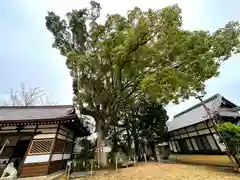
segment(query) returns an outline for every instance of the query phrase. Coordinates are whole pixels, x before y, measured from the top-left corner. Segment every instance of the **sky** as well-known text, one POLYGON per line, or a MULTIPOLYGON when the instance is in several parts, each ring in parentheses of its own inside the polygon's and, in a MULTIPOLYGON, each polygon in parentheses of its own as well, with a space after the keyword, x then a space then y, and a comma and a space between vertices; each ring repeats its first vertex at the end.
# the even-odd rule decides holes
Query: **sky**
MULTIPOLYGON (((65 58, 61 56, 57 50, 52 47, 53 37, 47 30, 45 26, 45 17, 48 11, 53 11, 63 17, 65 14, 73 9, 79 9, 88 6, 89 0, 20 0, 2 0, 0 7, 0 35, 1 39, 0 44, 0 99, 6 99, 10 88, 17 89, 23 83, 32 87, 40 87, 48 93, 49 98, 56 102, 57 100, 61 104, 72 104, 72 81, 68 70, 65 64, 65 58)), ((107 14, 118 13, 124 15, 128 10, 137 6, 145 10, 149 8, 160 9, 168 5, 178 4, 182 10, 183 26, 185 29, 194 30, 200 29, 213 31, 225 25, 228 21, 235 20, 240 21, 240 12, 239 14, 240 1, 236 0, 143 0, 98 0, 102 6, 101 18, 103 21, 107 14)), ((220 69, 220 76, 212 79, 206 82, 207 97, 219 93, 231 101, 240 105, 240 75, 239 71, 240 63, 240 56, 235 56, 223 63, 220 69)), ((199 102, 195 99, 191 99, 177 105, 170 104, 166 107, 170 120, 173 115, 182 111, 199 102)))

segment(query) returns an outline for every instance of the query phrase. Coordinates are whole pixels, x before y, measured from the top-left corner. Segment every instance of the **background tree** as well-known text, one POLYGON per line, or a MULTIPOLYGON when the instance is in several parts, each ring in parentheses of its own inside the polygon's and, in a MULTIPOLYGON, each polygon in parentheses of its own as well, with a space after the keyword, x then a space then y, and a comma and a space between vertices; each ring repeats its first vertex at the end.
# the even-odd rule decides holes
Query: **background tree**
POLYGON ((139 134, 142 139, 146 139, 149 146, 150 147, 154 157, 156 161, 157 159, 155 149, 156 145, 163 142, 167 141, 167 128, 166 123, 168 119, 168 117, 166 111, 163 107, 162 105, 155 103, 150 103, 152 104, 145 103, 143 107, 139 116, 139 134))
POLYGON ((56 105, 57 103, 50 100, 45 91, 39 87, 33 87, 35 88, 29 87, 22 83, 19 89, 10 89, 9 94, 9 100, 6 101, 6 100, 2 103, 3 105, 16 106, 26 106, 43 105, 56 105))
MULTIPOLYGON (((104 146, 110 124, 114 124, 121 119, 120 113, 125 101, 129 98, 141 95, 146 101, 157 102, 163 105, 173 102, 177 103, 181 99, 185 99, 198 93, 204 91, 204 82, 209 79, 219 74, 218 70, 222 61, 228 59, 232 53, 239 53, 239 22, 230 22, 226 24, 224 28, 221 28, 212 33, 208 31, 199 30, 195 31, 183 30, 182 25, 181 9, 177 5, 169 6, 164 9, 143 11, 137 7, 127 12, 125 16, 117 14, 108 15, 106 21, 102 24, 97 21, 100 15, 101 8, 99 3, 91 1, 90 8, 86 8, 79 10, 74 10, 67 14, 67 19, 62 19, 53 12, 49 12, 46 18, 46 23, 47 29, 54 35, 54 40, 53 47, 58 49, 62 55, 66 56, 66 63, 73 77, 74 100, 81 110, 81 113, 89 115, 95 118, 98 135, 98 146, 104 146)), ((101 155, 101 165, 105 166, 107 162, 106 156, 103 152, 101 155)))

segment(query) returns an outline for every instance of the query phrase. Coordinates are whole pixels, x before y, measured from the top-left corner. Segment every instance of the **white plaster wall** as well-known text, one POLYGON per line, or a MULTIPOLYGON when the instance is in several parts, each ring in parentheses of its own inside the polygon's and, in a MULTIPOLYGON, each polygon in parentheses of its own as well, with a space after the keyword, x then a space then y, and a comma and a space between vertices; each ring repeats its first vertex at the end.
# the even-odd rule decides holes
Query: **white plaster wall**
POLYGON ((219 142, 219 136, 217 134, 213 134, 214 138, 215 138, 217 143, 219 144, 217 145, 221 148, 219 149, 224 152, 225 150, 226 152, 226 146, 222 143, 219 142))
POLYGON ((172 142, 171 140, 169 143, 170 150, 173 151, 172 142))
POLYGON ((57 134, 39 134, 37 135, 36 136, 35 134, 34 139, 44 139, 55 138, 55 135, 57 134))
POLYGON ((195 131, 195 128, 192 126, 187 127, 186 129, 188 132, 193 131, 195 131))
POLYGON ((20 131, 20 133, 23 132, 34 132, 36 130, 34 129, 24 129, 20 131))
POLYGON ((177 152, 176 146, 174 142, 172 140, 171 144, 172 142, 173 151, 176 152, 177 152))
POLYGON ((36 128, 36 125, 27 125, 26 128, 29 129, 31 128, 34 129, 36 128))
POLYGON ((73 142, 73 140, 69 138, 67 138, 67 141, 73 142))
POLYGON ((180 139, 180 136, 175 136, 175 139, 180 139))
POLYGON ((193 145, 194 149, 194 150, 198 150, 198 147, 194 138, 191 138, 191 141, 193 145))
POLYGON ((24 162, 24 164, 31 163, 46 162, 48 162, 50 157, 50 154, 45 154, 47 155, 35 155, 27 156, 24 162))
POLYGON ((7 130, 5 131, 0 131, 0 133, 17 133, 17 130, 7 130))
POLYGON ((209 134, 210 133, 209 129, 202 129, 204 130, 199 130, 198 132, 200 135, 205 134, 209 134))
POLYGON ((62 160, 63 155, 61 154, 53 154, 51 160, 52 161, 62 160))
POLYGON ((212 136, 213 135, 210 135, 206 136, 206 137, 210 145, 213 150, 218 150, 218 148, 212 136))
POLYGON ((60 134, 58 134, 57 137, 59 139, 66 140, 66 137, 60 134))
POLYGON ((187 134, 183 134, 179 136, 181 136, 181 138, 185 138, 189 136, 187 134))
POLYGON ((16 128, 16 126, 5 126, 0 129, 4 130, 15 130, 16 128))
POLYGON ((186 142, 189 150, 193 150, 191 143, 189 139, 186 139, 186 142))
POLYGON ((67 132, 62 130, 63 129, 59 129, 59 133, 64 134, 62 135, 67 135, 67 132))
POLYGON ((199 123, 201 124, 197 124, 196 127, 198 129, 200 129, 207 128, 205 123, 199 123))
POLYGON ((63 159, 70 159, 71 154, 64 154, 63 159))
POLYGON ((50 129, 46 129, 38 128, 37 131, 41 131, 43 133, 56 133, 57 132, 57 128, 50 129))
POLYGON ((214 127, 210 128, 210 130, 212 133, 216 132, 214 128, 212 128, 214 127))
POLYGON ((199 135, 196 133, 198 132, 193 132, 189 133, 189 135, 190 137, 199 135))

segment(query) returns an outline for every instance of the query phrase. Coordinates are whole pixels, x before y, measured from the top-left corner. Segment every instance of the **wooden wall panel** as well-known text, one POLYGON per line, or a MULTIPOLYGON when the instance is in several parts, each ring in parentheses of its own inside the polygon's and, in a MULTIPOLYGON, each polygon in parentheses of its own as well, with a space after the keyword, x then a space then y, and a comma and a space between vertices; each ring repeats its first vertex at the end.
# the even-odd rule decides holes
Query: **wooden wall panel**
POLYGON ((39 135, 35 135, 34 138, 35 139, 50 139, 50 138, 54 139, 56 134, 37 134, 39 135))
POLYGON ((48 174, 50 174, 61 170, 65 169, 67 161, 68 160, 60 160, 58 161, 54 161, 50 162, 49 171, 48 169, 48 174))
POLYGON ((27 177, 42 176, 47 175, 48 166, 48 162, 43 162, 45 163, 36 163, 24 164, 21 171, 20 177, 27 177))
POLYGON ((60 139, 56 139, 55 146, 53 152, 54 153, 63 153, 66 141, 65 143, 65 141, 60 139))
MULTIPOLYGON (((11 155, 14 149, 14 147, 5 147, 0 155, 0 158, 10 158, 11 155)), ((2 148, 1 146, 0 148, 2 148)))
POLYGON ((72 153, 73 143, 67 141, 65 145, 64 152, 66 154, 72 153))

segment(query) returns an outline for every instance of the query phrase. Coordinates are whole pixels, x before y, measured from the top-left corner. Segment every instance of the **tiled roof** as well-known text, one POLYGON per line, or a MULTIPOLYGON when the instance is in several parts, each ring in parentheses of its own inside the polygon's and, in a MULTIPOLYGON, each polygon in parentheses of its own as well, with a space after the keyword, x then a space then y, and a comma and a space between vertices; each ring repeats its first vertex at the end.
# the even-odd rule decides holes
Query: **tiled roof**
POLYGON ((71 105, 60 105, 58 106, 0 106, 0 121, 23 120, 32 120, 47 119, 51 119, 62 118, 68 116, 73 115, 74 111, 74 107, 71 105))
MULTIPOLYGON (((168 122, 167 123, 168 131, 171 131, 185 127, 195 124, 196 124, 205 120, 208 118, 208 115, 205 109, 202 104, 203 103, 200 103, 196 105, 174 116, 173 120, 168 122)), ((237 106, 235 105, 223 97, 219 94, 217 94, 209 98, 204 101, 205 104, 208 108, 211 113, 218 111, 223 101, 223 100, 227 102, 233 106, 237 106)))
POLYGON ((226 117, 240 117, 240 113, 238 111, 226 110, 220 110, 218 114, 221 116, 226 117))

